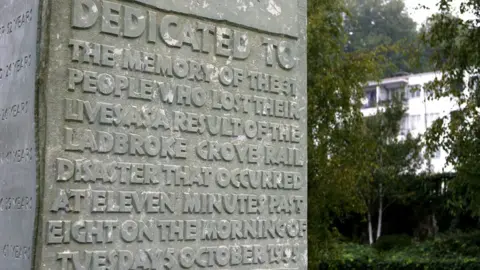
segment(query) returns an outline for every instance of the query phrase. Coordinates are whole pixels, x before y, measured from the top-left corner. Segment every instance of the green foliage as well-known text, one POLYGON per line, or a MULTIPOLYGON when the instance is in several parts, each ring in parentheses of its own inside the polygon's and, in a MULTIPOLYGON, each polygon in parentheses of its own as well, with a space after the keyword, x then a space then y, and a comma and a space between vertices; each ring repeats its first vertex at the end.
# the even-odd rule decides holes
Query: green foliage
POLYGON ((348 20, 347 29, 350 33, 350 41, 348 45, 349 50, 353 51, 365 49, 371 50, 381 45, 391 45, 402 40, 408 40, 410 43, 416 39, 416 24, 409 16, 405 8, 405 4, 403 0, 393 0, 389 1, 381 0, 347 0, 347 4, 352 15, 350 20, 348 20))
POLYGON ((475 257, 480 256, 480 231, 475 231, 475 232, 460 234, 451 234, 447 235, 440 239, 433 241, 433 252, 436 257, 453 258, 460 256, 466 256, 475 257))
POLYGON ((309 231, 309 258, 311 266, 322 259, 341 256, 334 244, 335 232, 331 227, 334 217, 347 212, 358 212, 362 213, 366 210, 357 195, 356 185, 358 177, 365 165, 362 161, 364 143, 358 135, 358 131, 362 126, 362 116, 360 112, 360 99, 364 97, 363 87, 367 81, 379 78, 381 65, 386 60, 374 52, 362 53, 349 53, 344 50, 347 40, 347 36, 344 30, 344 20, 343 15, 346 11, 343 1, 333 0, 313 0, 308 2, 308 133, 309 144, 308 159, 308 201, 309 231))
POLYGON ((439 238, 422 243, 412 243, 407 237, 397 236, 393 236, 389 239, 397 238, 399 241, 393 249, 380 251, 373 247, 349 243, 341 246, 343 256, 339 259, 320 262, 320 269, 379 269, 377 270, 390 269, 394 270, 401 269, 436 269, 454 269, 480 269, 480 247, 478 244, 480 240, 480 231, 468 233, 458 233, 440 236, 439 238), (401 247, 400 241, 404 241, 405 246, 401 247), (409 242, 407 246, 407 239, 409 242))
POLYGON ((476 79, 470 80, 469 74, 478 74, 480 70, 480 49, 478 45, 480 41, 478 22, 480 18, 480 6, 476 0, 462 0, 461 13, 469 13, 476 17, 472 20, 464 20, 451 15, 451 1, 441 0, 438 5, 442 11, 431 18, 430 26, 422 33, 422 38, 426 45, 430 46, 434 49, 431 57, 431 61, 435 68, 441 72, 442 77, 425 87, 432 92, 434 98, 451 97, 455 103, 456 110, 449 115, 436 121, 427 134, 427 144, 431 152, 435 151, 440 148, 446 149, 449 153, 447 160, 453 166, 457 173, 449 188, 454 193, 454 197, 450 202, 451 209, 455 211, 471 211, 475 216, 480 216, 480 158, 480 117, 478 108, 479 104, 478 100, 480 85, 476 79))
POLYGON ((357 259, 363 260, 367 260, 378 257, 378 251, 371 246, 362 245, 354 243, 346 243, 341 245, 342 253, 342 255, 341 260, 348 261, 356 260, 357 259))
POLYGON ((396 182, 400 182, 398 178, 402 175, 415 173, 421 163, 420 150, 421 152, 421 143, 420 138, 415 138, 409 135, 403 140, 398 140, 398 135, 400 131, 400 123, 405 114, 405 110, 401 101, 397 100, 387 106, 383 112, 379 110, 375 115, 365 119, 367 132, 365 140, 374 140, 372 152, 367 154, 375 159, 375 163, 377 164, 376 177, 381 180, 392 180, 396 182))
POLYGON ((346 30, 349 34, 349 41, 346 47, 347 51, 371 51, 380 48, 385 48, 385 55, 391 62, 387 69, 383 70, 383 76, 388 77, 400 71, 409 72, 418 72, 427 70, 429 68, 425 59, 420 56, 426 53, 427 49, 418 42, 418 33, 416 28, 416 24, 408 14, 403 0, 347 0, 347 5, 351 16, 346 20, 346 30))
MULTIPOLYGON (((364 87, 367 82, 378 80, 389 65, 389 53, 393 49, 387 46, 380 46, 367 50, 345 51, 350 38, 345 30, 346 24, 344 14, 349 14, 344 1, 332 0, 313 0, 308 2, 308 125, 309 151, 308 186, 309 219, 316 222, 309 222, 309 258, 311 265, 322 259, 339 257, 340 253, 335 244, 336 231, 332 226, 333 219, 346 213, 365 213, 370 204, 365 201, 365 194, 369 198, 375 197, 376 190, 372 188, 372 173, 383 171, 375 169, 379 166, 376 136, 368 127, 360 111, 361 100, 364 96, 364 87)), ((398 167, 394 160, 385 157, 385 176, 398 167)), ((380 151, 401 154, 406 157, 407 153, 386 147, 380 151)), ((393 158, 393 155, 384 154, 393 158)))
POLYGON ((368 117, 364 119, 364 128, 358 131, 358 135, 363 143, 362 150, 363 152, 362 161, 363 166, 358 174, 357 190, 365 206, 368 210, 367 218, 373 216, 375 210, 379 210, 380 216, 390 204, 397 201, 404 201, 411 195, 406 191, 409 184, 409 175, 414 175, 419 167, 422 163, 421 152, 422 146, 420 138, 415 138, 409 135, 404 139, 399 139, 400 124, 405 112, 401 100, 394 100, 391 104, 387 104, 382 111, 379 109, 375 115, 368 117))
POLYGON ((437 260, 433 261, 421 260, 418 261, 414 260, 388 261, 378 260, 367 260, 339 261, 328 263, 322 263, 319 268, 321 270, 349 270, 353 269, 360 270, 366 269, 379 270, 425 270, 429 269, 436 270, 476 270, 480 269, 480 260, 476 258, 472 258, 467 260, 463 259, 443 260, 437 260))
MULTIPOLYGON (((335 240, 338 234, 332 225, 333 219, 346 213, 365 213, 369 205, 365 203, 364 194, 358 190, 366 185, 371 188, 372 172, 378 167, 378 159, 372 158, 377 156, 375 140, 370 132, 360 111, 365 85, 368 81, 375 81, 381 78, 390 65, 389 58, 393 48, 389 46, 376 46, 367 50, 347 50, 349 39, 345 17, 349 12, 344 1, 332 0, 310 0, 308 4, 308 80, 308 173, 309 261, 310 265, 315 265, 322 259, 340 258, 341 254, 335 240), (367 133, 372 139, 366 140, 367 133)), ((384 164, 390 164, 386 168, 392 168, 396 166, 393 161, 386 158, 384 164)), ((385 149, 381 151, 395 153, 395 149, 385 149)), ((362 190, 377 192, 370 188, 362 190)))
POLYGON ((381 251, 388 251, 397 248, 404 248, 412 244, 412 238, 407 235, 385 235, 383 236, 382 236, 377 240, 373 246, 376 250, 381 251))

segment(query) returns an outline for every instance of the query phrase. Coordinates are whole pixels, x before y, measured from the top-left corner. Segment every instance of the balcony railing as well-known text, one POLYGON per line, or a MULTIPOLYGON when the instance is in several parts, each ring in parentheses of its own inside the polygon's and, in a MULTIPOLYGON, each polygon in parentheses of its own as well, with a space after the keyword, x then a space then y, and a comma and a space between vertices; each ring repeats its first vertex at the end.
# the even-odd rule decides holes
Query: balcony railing
POLYGON ((368 102, 365 104, 363 106, 364 109, 371 108, 373 108, 377 106, 377 103, 375 99, 368 99, 368 102))
MULTIPOLYGON (((392 99, 388 98, 390 99, 385 99, 379 100, 378 104, 382 106, 388 105, 392 103, 393 101, 393 99, 392 99)), ((405 106, 408 105, 408 98, 405 97, 401 99, 401 100, 405 106)))

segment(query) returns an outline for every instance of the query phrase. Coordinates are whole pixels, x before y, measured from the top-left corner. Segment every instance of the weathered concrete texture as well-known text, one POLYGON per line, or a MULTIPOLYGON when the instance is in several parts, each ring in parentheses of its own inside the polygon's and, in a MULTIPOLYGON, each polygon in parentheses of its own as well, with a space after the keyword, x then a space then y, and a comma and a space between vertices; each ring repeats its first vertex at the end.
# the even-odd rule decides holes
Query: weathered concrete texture
POLYGON ((148 5, 133 1, 99 1, 87 0, 55 1, 43 0, 52 12, 46 22, 49 26, 47 51, 41 53, 48 56, 42 75, 39 112, 46 129, 39 137, 45 148, 42 167, 45 172, 42 176, 43 197, 36 246, 36 267, 43 269, 307 269, 306 76, 306 1, 252 1, 252 6, 244 1, 215 2, 177 1, 150 1, 148 5), (269 5, 276 5, 280 15, 268 10, 269 5))
POLYGON ((229 0, 132 0, 137 2, 144 3, 157 8, 168 11, 180 12, 184 14, 197 16, 219 21, 224 21, 273 33, 287 35, 294 37, 298 37, 300 32, 300 28, 298 16, 298 0, 237 0, 233 1, 229 0))
POLYGON ((32 246, 34 231, 35 207, 35 144, 34 121, 34 107, 36 52, 36 29, 38 2, 34 0, 8 0, 0 2, 0 252, 0 269, 4 270, 29 269, 31 265, 32 246))

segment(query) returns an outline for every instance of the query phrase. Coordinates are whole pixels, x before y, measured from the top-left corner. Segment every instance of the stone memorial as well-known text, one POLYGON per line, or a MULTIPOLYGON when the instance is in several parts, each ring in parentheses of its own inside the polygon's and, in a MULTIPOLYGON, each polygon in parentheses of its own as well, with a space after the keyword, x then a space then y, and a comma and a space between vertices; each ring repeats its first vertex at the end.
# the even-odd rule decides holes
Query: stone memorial
POLYGON ((42 0, 39 10, 33 0, 6 0, 9 11, 1 13, 0 26, 21 15, 29 18, 16 31, 23 31, 18 40, 1 32, 0 41, 12 51, 0 54, 0 69, 19 60, 5 84, 0 76, 2 90, 0 113, 7 115, 7 130, 0 130, 1 170, 2 181, 0 202, 2 259, 12 266, 3 269, 29 269, 24 263, 31 259, 33 269, 59 270, 220 269, 307 269, 307 193, 306 0, 42 0), (33 84, 36 66, 37 86, 33 84), (37 165, 35 174, 35 148, 37 165))
POLYGON ((0 5, 0 270, 17 270, 30 269, 32 258, 36 199, 35 192, 36 177, 35 150, 35 80, 38 0, 1 0, 0 5))

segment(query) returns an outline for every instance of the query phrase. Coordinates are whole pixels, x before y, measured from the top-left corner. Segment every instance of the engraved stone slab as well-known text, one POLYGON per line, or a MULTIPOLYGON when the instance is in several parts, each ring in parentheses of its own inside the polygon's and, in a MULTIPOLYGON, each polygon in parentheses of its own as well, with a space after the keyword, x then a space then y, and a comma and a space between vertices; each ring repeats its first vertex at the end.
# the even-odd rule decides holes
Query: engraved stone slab
POLYGON ((39 92, 39 117, 43 128, 39 137, 42 146, 41 208, 36 247, 36 267, 47 270, 92 269, 307 269, 306 36, 306 1, 228 1, 175 1, 129 1, 71 0, 67 1, 43 1, 52 12, 46 20, 45 61, 40 76, 43 80, 39 92), (277 14, 267 11, 270 3, 283 12, 277 14), (195 8, 201 2, 204 9, 195 8))
POLYGON ((35 139, 34 116, 36 49, 37 16, 38 2, 34 0, 5 0, 0 2, 0 270, 30 269, 31 265, 35 215, 35 169, 35 139))
POLYGON ((245 26, 272 33, 287 35, 294 37, 298 37, 299 33, 298 8, 298 0, 236 0, 233 4, 231 0, 130 0, 147 4, 154 7, 168 11, 180 12, 192 16, 198 16, 218 21, 224 21, 245 26))

